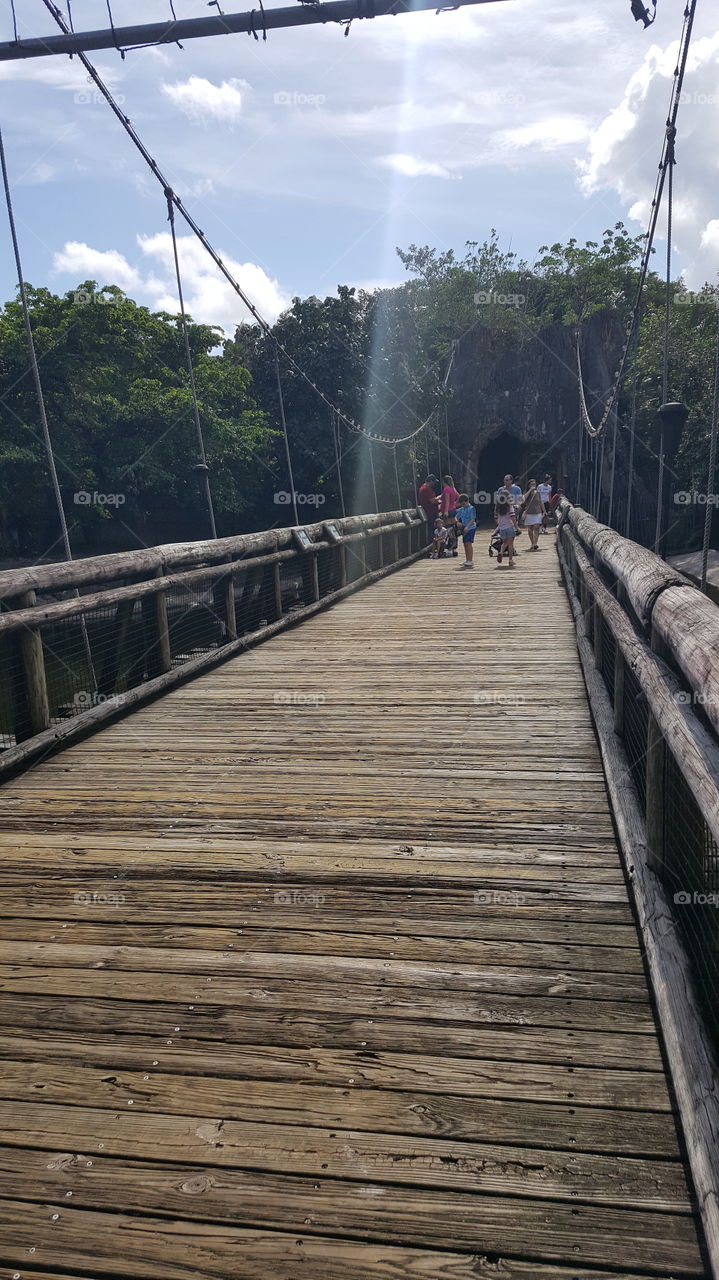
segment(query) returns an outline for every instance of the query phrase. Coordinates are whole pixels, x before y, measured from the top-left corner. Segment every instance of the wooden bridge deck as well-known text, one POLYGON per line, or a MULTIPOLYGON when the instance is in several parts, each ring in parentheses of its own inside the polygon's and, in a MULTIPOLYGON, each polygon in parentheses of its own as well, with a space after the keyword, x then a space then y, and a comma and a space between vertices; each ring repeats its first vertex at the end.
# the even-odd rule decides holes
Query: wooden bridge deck
POLYGON ((596 1280, 705 1275, 668 1088, 575 647, 573 626, 551 541, 543 538, 541 556, 523 554, 513 575, 479 553, 472 574, 453 561, 416 564, 95 735, 5 787, 0 852, 4 906, 0 1096, 0 1276, 25 1280, 124 1277, 133 1280, 472 1280, 596 1280))

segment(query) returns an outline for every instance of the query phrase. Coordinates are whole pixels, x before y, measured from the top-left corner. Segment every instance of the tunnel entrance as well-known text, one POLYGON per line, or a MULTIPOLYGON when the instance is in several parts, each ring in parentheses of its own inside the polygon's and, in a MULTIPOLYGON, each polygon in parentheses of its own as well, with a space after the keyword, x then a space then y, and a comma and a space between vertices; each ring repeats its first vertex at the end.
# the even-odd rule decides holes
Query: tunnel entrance
POLYGON ((503 432, 487 444, 479 455, 477 465, 477 490, 493 494, 502 483, 505 474, 511 473, 523 490, 531 477, 541 482, 546 474, 550 474, 555 487, 563 482, 563 461, 556 450, 548 450, 542 442, 525 442, 509 432, 503 432))

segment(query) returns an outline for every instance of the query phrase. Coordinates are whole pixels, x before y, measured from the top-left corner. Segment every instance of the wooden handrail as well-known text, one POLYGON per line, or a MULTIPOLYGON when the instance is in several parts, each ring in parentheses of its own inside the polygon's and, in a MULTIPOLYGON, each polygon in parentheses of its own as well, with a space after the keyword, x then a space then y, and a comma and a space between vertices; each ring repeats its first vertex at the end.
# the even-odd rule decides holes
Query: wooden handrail
POLYGON ((567 527, 573 531, 596 565, 609 572, 620 586, 636 618, 653 641, 660 642, 684 676, 697 703, 719 734, 719 607, 690 580, 649 550, 597 522, 585 511, 571 505, 566 499, 561 503, 563 531, 561 536, 565 536, 567 527))
POLYGON ((423 553, 424 537, 416 535, 425 522, 417 509, 355 516, 303 526, 311 541, 301 546, 294 527, 192 544, 175 544, 75 562, 13 570, 0 574, 0 585, 6 594, 0 620, 0 639, 5 665, 0 671, 12 720, 6 729, 11 744, 0 755, 1 775, 120 712, 240 650, 248 641, 247 634, 238 636, 240 615, 251 626, 257 625, 256 603, 270 599, 266 615, 253 635, 253 644, 349 593, 423 553), (101 666, 87 677, 93 682, 85 694, 98 704, 90 708, 67 701, 58 706, 48 692, 42 629, 82 622, 91 641, 92 613, 100 610, 113 611, 111 644, 103 646, 101 666), (175 615, 170 607, 169 592, 196 591, 199 583, 207 584, 207 598, 195 602, 209 620, 210 630, 201 659, 195 650, 175 655, 173 649, 175 615), (302 606, 285 609, 280 567, 289 561, 302 579, 302 606), (136 602, 142 614, 133 625, 142 642, 128 650, 129 630, 136 602), (73 590, 71 597, 38 601, 29 581, 56 596, 73 590), (250 574, 250 584, 238 610, 235 582, 250 574), (318 556, 324 555, 331 573, 320 575, 318 556), (335 525, 340 539, 329 538, 326 524, 335 525), (53 727, 51 722, 66 715, 69 720, 53 727), (374 544, 368 565, 367 544, 374 544), (86 595, 73 593, 84 586, 86 595))
MULTIPOLYGON (((31 590, 57 592, 129 577, 145 577, 174 568, 222 561, 232 556, 253 556, 285 548, 293 544, 293 526, 213 540, 162 545, 132 551, 92 557, 77 561, 32 566, 0 572, 0 599, 11 601, 31 590)), ((402 510, 392 512, 344 517, 332 521, 343 535, 361 534, 393 524, 404 524, 402 510)), ((316 523, 301 526, 313 540, 324 533, 324 520, 316 523)))

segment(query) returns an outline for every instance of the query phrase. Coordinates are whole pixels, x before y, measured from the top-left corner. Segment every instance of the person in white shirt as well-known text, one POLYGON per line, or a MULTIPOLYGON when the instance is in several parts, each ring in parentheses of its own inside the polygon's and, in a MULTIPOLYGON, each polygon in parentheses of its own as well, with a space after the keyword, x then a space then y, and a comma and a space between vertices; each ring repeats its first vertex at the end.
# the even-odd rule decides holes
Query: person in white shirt
MULTIPOLYGON (((551 475, 545 475, 544 481, 537 486, 537 489, 546 511, 549 512, 549 504, 552 493, 551 475)), ((548 531, 544 524, 541 531, 546 534, 548 531)))

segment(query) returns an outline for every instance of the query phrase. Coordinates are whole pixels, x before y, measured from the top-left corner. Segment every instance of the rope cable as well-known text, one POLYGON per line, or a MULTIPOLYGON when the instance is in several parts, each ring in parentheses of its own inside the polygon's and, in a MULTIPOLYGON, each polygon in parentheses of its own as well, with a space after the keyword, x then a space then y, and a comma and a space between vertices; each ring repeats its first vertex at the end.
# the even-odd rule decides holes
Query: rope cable
POLYGON ((645 245, 641 260, 635 298, 626 331, 618 369, 599 424, 595 428, 591 422, 584 394, 579 356, 579 324, 577 330, 578 373, 580 385, 580 410, 584 427, 588 435, 592 436, 601 434, 617 399, 624 374, 629 350, 636 325, 651 257, 656 229, 667 173, 674 161, 674 144, 676 136, 676 122, 682 95, 682 90, 695 15, 697 0, 688 0, 684 12, 684 21, 681 35, 679 60, 674 75, 669 114, 666 127, 648 229, 645 235, 645 245))
POLYGON ((281 380, 278 349, 275 347, 275 361, 276 381, 281 422, 290 488, 295 524, 300 525, 297 505, 297 498, 295 489, 288 434, 281 380))
POLYGON ((199 458, 198 471, 207 509, 212 539, 216 540, 217 534, 202 428, 200 418, 195 376, 191 351, 180 268, 174 212, 174 207, 170 193, 166 192, 167 203, 172 242, 178 297, 181 315, 181 325, 192 400, 193 413, 199 458))
POLYGON ((341 446, 339 428, 339 424, 333 410, 331 413, 331 422, 338 479, 341 510, 344 518, 346 515, 346 511, 341 468, 341 446))
MULTIPOLYGON (((665 288, 665 311, 662 368, 662 404, 667 404, 669 392, 669 348, 670 326, 673 207, 674 136, 670 137, 668 128, 668 144, 667 227, 665 288)), ((661 419, 657 491, 657 504, 654 545, 654 551, 658 555, 663 534, 664 510, 665 454, 665 439, 664 420, 661 419)))
MULTIPOLYGON (((0 160, 7 212, 18 278, 18 283, 30 365, 32 374, 48 468, 61 532, 61 538, 66 560, 72 561, 73 555, 54 455, 33 333, 14 214, 3 136, 0 129, 0 160)), ((87 630, 85 617, 81 616, 80 625, 89 676, 95 689, 97 685, 87 630)), ((76 588, 72 594, 79 597, 79 592, 76 588)))
POLYGON ((17 234, 2 131, 0 129, 0 163, 5 194, 7 212, 18 278, 18 283, 30 365, 37 400, 42 433, 62 537, 66 560, 73 560, 67 523, 52 445, 31 322, 18 239, 17 234))
POLYGON ((701 583, 701 590, 706 593, 707 587, 708 556, 715 496, 714 492, 716 471, 717 445, 717 437, 719 433, 719 324, 717 334, 713 404, 708 477, 702 552, 701 583))
POLYGON ((635 440, 637 409, 638 387, 638 374, 639 362, 638 358, 639 326, 635 331, 632 386, 629 456, 628 461, 628 476, 627 501, 624 536, 630 538, 632 506, 635 440))
POLYGON ((370 439, 369 446, 369 454, 371 478, 373 492, 374 508, 377 513, 379 510, 378 497, 377 492, 375 471, 372 444, 370 439))
POLYGON ((395 446, 392 451, 394 460, 394 466, 396 485, 398 510, 402 508, 401 492, 397 456, 397 449, 395 446))

